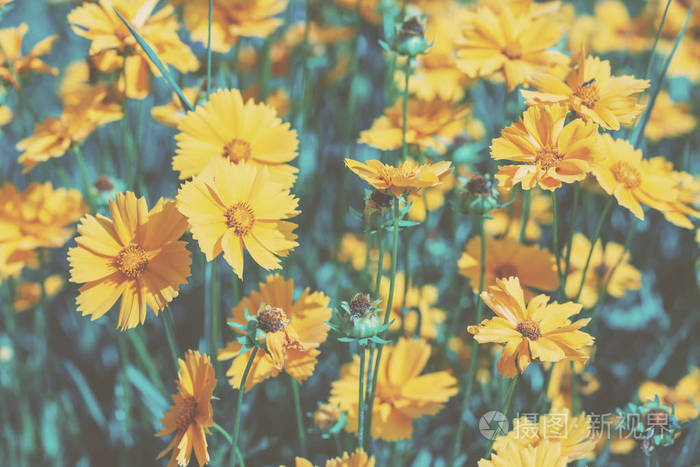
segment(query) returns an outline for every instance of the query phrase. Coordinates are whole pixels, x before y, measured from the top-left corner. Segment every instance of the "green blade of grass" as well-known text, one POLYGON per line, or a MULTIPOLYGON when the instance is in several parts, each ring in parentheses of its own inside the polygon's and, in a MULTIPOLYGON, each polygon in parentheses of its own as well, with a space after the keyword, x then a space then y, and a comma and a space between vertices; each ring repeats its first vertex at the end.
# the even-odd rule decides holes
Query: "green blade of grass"
POLYGON ((70 376, 76 385, 90 414, 100 428, 106 427, 107 421, 96 398, 86 379, 80 370, 70 361, 65 361, 65 366, 70 376))
POLYGON ((147 42, 143 38, 130 24, 121 14, 117 9, 113 7, 115 12, 127 27, 139 45, 149 57, 149 58, 156 66, 173 90, 178 96, 184 108, 190 111, 195 109, 185 96, 182 90, 177 84, 167 68, 147 42))

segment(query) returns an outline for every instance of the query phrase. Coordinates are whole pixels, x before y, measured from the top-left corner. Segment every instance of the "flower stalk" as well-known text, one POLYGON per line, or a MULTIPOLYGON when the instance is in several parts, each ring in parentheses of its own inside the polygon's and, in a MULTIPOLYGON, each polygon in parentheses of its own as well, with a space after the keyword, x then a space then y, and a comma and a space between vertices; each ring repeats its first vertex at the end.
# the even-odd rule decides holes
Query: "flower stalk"
POLYGON ((290 376, 290 381, 292 389, 295 409, 296 421, 300 447, 301 456, 306 458, 308 452, 307 447, 306 434, 303 421, 303 414, 302 410, 298 382, 294 378, 290 376))
MULTIPOLYGON (((508 420, 508 415, 510 407, 517 384, 519 377, 518 373, 511 381, 507 395, 506 399, 502 408, 501 412, 508 420)), ((484 458, 488 458, 491 454, 495 440, 503 433, 500 433, 501 425, 499 424, 495 432, 491 441, 488 449, 484 458)))
MULTIPOLYGON (((598 240, 604 222, 613 205, 614 197, 609 197, 598 220, 594 235, 591 240, 591 244, 583 270, 580 285, 574 301, 578 303, 584 286, 587 273, 590 263, 594 247, 598 240)), ((555 221, 556 223, 556 216, 555 221)))
POLYGON ((162 320, 166 335, 167 340, 169 348, 174 364, 176 372, 177 372, 179 366, 178 362, 179 354, 173 320, 170 308, 167 304, 162 312, 162 320))
MULTIPOLYGON (((233 448, 236 455, 236 459, 243 465, 243 457, 238 445, 243 397, 245 390, 245 384, 254 360, 256 356, 258 349, 257 345, 252 348, 251 354, 247 362, 241 381, 237 398, 234 428, 232 439, 233 448)), ((236 466, 235 460, 232 466, 236 466)))

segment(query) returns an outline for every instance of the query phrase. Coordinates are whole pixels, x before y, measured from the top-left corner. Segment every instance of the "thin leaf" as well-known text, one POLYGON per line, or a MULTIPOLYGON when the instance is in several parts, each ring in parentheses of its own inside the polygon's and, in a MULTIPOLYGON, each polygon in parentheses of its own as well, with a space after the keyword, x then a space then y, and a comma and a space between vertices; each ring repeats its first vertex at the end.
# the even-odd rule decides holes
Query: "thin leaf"
POLYGON ((95 396, 87 381, 79 369, 70 361, 65 361, 65 366, 69 374, 75 383, 90 414, 97 424, 103 429, 106 425, 107 421, 95 396))
POLYGON ((125 371, 128 379, 138 391, 141 394, 144 404, 149 410, 154 418, 157 419, 161 417, 168 407, 168 402, 158 389, 137 369, 131 365, 127 365, 125 371))

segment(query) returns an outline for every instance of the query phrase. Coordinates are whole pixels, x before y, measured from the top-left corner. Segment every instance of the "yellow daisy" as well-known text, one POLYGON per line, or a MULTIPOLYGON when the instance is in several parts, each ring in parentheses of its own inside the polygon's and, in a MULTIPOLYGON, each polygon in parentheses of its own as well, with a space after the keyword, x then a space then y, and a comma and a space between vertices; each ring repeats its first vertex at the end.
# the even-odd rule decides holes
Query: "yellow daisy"
POLYGON ((639 399, 642 401, 652 400, 658 395, 662 404, 674 407, 676 415, 680 421, 689 421, 697 418, 700 413, 700 369, 695 367, 672 388, 664 384, 652 381, 646 381, 641 384, 638 391, 639 399))
POLYGON ((501 445, 499 450, 493 453, 490 460, 482 459, 478 461, 477 467, 566 467, 568 458, 561 453, 562 448, 560 443, 553 442, 549 440, 544 440, 535 446, 534 445, 523 447, 513 441, 509 440, 501 445))
POLYGON ((377 160, 370 160, 365 163, 346 158, 345 165, 352 171, 376 189, 391 191, 395 197, 399 197, 417 189, 430 187, 438 185, 452 170, 451 161, 442 161, 434 163, 419 164, 410 159, 405 160, 400 166, 396 167, 384 164, 377 160))
POLYGON ((700 212, 697 208, 700 208, 700 177, 686 172, 678 172, 674 170, 672 162, 661 156, 657 156, 647 160, 643 158, 642 163, 649 172, 659 175, 671 180, 676 191, 676 195, 675 199, 662 209, 665 218, 670 222, 682 228, 693 229, 694 226, 689 217, 700 218, 700 212))
MULTIPOLYGON (((341 238, 340 250, 337 254, 338 261, 349 262, 354 270, 359 271, 363 270, 367 258, 366 243, 363 235, 348 233, 341 238)), ((371 247, 369 254, 369 270, 373 276, 376 272, 377 264, 379 257, 378 247, 371 247)), ((383 270, 387 270, 390 266, 391 260, 390 255, 385 254, 383 260, 383 270)))
POLYGON ((18 89, 19 85, 15 75, 20 78, 30 72, 37 73, 47 73, 55 76, 58 74, 58 70, 46 64, 40 57, 50 53, 54 42, 58 39, 58 35, 52 35, 38 42, 26 56, 22 56, 22 45, 25 34, 29 31, 26 23, 22 23, 20 26, 16 27, 0 29, 0 79, 18 89), (11 68, 7 65, 11 63, 11 68))
MULTIPOLYGON (((522 196, 517 196, 515 200, 511 205, 493 210, 489 214, 492 218, 484 220, 486 233, 492 236, 507 236, 518 238, 521 229, 522 213, 522 196)), ((533 241, 539 239, 541 235, 541 225, 549 225, 553 222, 551 196, 545 195, 540 189, 532 189, 530 193, 530 210, 524 233, 524 238, 529 241, 533 241)), ((502 203, 507 203, 515 193, 501 187, 500 191, 502 203)))
MULTIPOLYGON (((360 447, 351 454, 345 451, 341 457, 330 459, 326 461, 325 467, 375 467, 375 460, 374 456, 369 456, 360 447)), ((295 459, 295 467, 313 467, 313 464, 305 458, 297 457, 295 459)))
POLYGON ((688 112, 688 104, 673 101, 667 91, 662 90, 658 95, 646 126, 644 134, 647 139, 653 142, 667 138, 676 138, 692 132, 695 128, 697 124, 697 119, 692 113, 688 112))

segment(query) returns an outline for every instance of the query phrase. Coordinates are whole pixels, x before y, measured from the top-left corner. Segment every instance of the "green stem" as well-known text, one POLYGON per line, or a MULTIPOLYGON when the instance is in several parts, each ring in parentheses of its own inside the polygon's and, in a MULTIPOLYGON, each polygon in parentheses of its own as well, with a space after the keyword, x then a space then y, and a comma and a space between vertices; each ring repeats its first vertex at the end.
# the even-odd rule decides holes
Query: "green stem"
POLYGON ((585 264, 582 272, 582 276, 578 291, 574 301, 578 302, 584 286, 587 273, 590 263, 594 247, 599 237, 604 222, 613 205, 614 197, 610 196, 607 201, 605 206, 599 218, 593 238, 591 240, 591 244, 585 264))
POLYGON ((271 69, 271 59, 270 54, 271 44, 271 40, 268 38, 265 42, 263 49, 263 53, 261 73, 260 84, 260 90, 259 97, 261 102, 265 102, 268 96, 269 92, 269 85, 271 69))
POLYGON ((374 298, 379 297, 381 280, 383 273, 383 263, 385 251, 384 233, 383 229, 377 232, 379 244, 379 253, 378 258, 376 280, 375 285, 374 298))
POLYGON ((549 400, 548 392, 548 388, 550 384, 554 366, 554 363, 552 363, 547 371, 546 371, 543 388, 541 391, 537 401, 535 405, 535 412, 538 413, 542 412, 544 410, 544 406, 549 400))
POLYGON ((339 457, 342 456, 343 452, 343 451, 339 435, 337 434, 339 433, 333 433, 333 435, 335 442, 336 450, 339 457))
POLYGON ((39 375, 43 374, 42 367, 45 363, 46 353, 46 343, 47 339, 46 332, 46 294, 45 283, 47 267, 46 260, 46 256, 50 250, 44 249, 38 250, 39 268, 39 273, 40 299, 35 314, 34 329, 35 349, 36 367, 39 375))
MULTIPOLYGON (((529 220, 531 205, 531 190, 523 190, 522 197, 522 203, 521 207, 522 215, 520 230, 518 239, 519 243, 523 243, 525 240, 526 227, 529 220)), ((506 235, 510 229, 506 229, 506 235)))
POLYGON ((402 160, 406 161, 408 154, 406 137, 407 131, 407 117, 408 103, 409 97, 408 86, 410 75, 411 58, 409 57, 407 60, 404 70, 404 74, 405 78, 404 82, 403 99, 403 107, 402 130, 402 160))
POLYGON ((578 183, 574 185, 574 193, 573 206, 570 223, 569 233, 566 246, 567 250, 565 261, 565 267, 563 272, 564 276, 564 281, 560 284, 563 292, 565 291, 565 286, 570 270, 570 260, 573 236, 576 228, 580 190, 580 186, 578 183))
POLYGON ((670 5, 672 0, 668 0, 656 35, 655 40, 652 47, 649 60, 646 71, 644 75, 644 79, 648 79, 651 72, 651 69, 655 59, 655 54, 657 47, 658 43, 660 39, 665 22, 670 5))
POLYGON ((211 81, 212 59, 211 37, 212 21, 213 0, 209 0, 208 19, 208 25, 207 48, 207 101, 211 93, 211 81))
MULTIPOLYGON (((501 411, 501 412, 508 420, 508 415, 510 407, 517 383, 519 374, 517 374, 512 380, 510 384, 506 400, 501 411)), ((499 424, 498 428, 494 434, 488 449, 484 458, 488 458, 491 454, 495 440, 501 435, 500 431, 501 425, 499 424)))
MULTIPOLYGON (((243 466, 242 454, 238 446, 242 406, 243 397, 245 390, 245 384, 249 373, 258 350, 256 345, 252 350, 251 354, 248 360, 241 379, 237 400, 235 420, 233 436, 233 446, 238 458, 243 466)), ((234 461, 234 467, 236 465, 234 461)))
POLYGON ((86 165, 80 147, 76 145, 73 149, 79 168, 84 183, 89 206, 91 212, 94 212, 96 208, 96 203, 91 189, 92 185, 90 182, 88 174, 86 165))
POLYGON ((560 255, 558 245, 558 211, 557 206, 556 191, 552 191, 551 194, 553 214, 552 237, 552 243, 553 253, 555 257, 556 263, 556 267, 559 280, 560 284, 562 283, 563 277, 560 260, 560 255))
POLYGON ((358 432, 358 449, 364 449, 364 435, 365 413, 364 393, 365 393, 364 383, 365 379, 365 350, 364 346, 360 346, 360 370, 358 380, 358 432))
POLYGON ((179 354, 174 325, 172 314, 168 305, 166 305, 162 312, 162 320, 165 330, 169 348, 174 364, 177 373, 178 368, 178 364, 179 354))
POLYGON ((580 400, 580 396, 579 392, 578 383, 575 370, 574 362, 573 359, 570 363, 571 378, 572 398, 572 415, 575 416, 579 414, 581 405, 580 400))
POLYGON ((233 441, 231 435, 222 427, 215 422, 214 421, 213 428, 215 429, 225 438, 228 443, 232 445, 233 441))
POLYGON ((211 323, 211 340, 209 344, 210 353, 215 362, 215 371, 218 377, 220 373, 220 364, 216 356, 220 345, 221 337, 220 320, 221 322, 220 309, 220 298, 217 274, 217 259, 213 260, 211 268, 211 323))
POLYGON ((307 458, 307 448, 306 435, 303 420, 303 415, 300 398, 298 382, 291 376, 290 377, 292 391, 294 400, 297 428, 299 439, 301 453, 301 457, 307 458))
POLYGON ((56 158, 51 158, 51 161, 54 168, 58 174, 64 187, 68 189, 71 185, 71 184, 64 169, 63 168, 58 162, 56 158))

